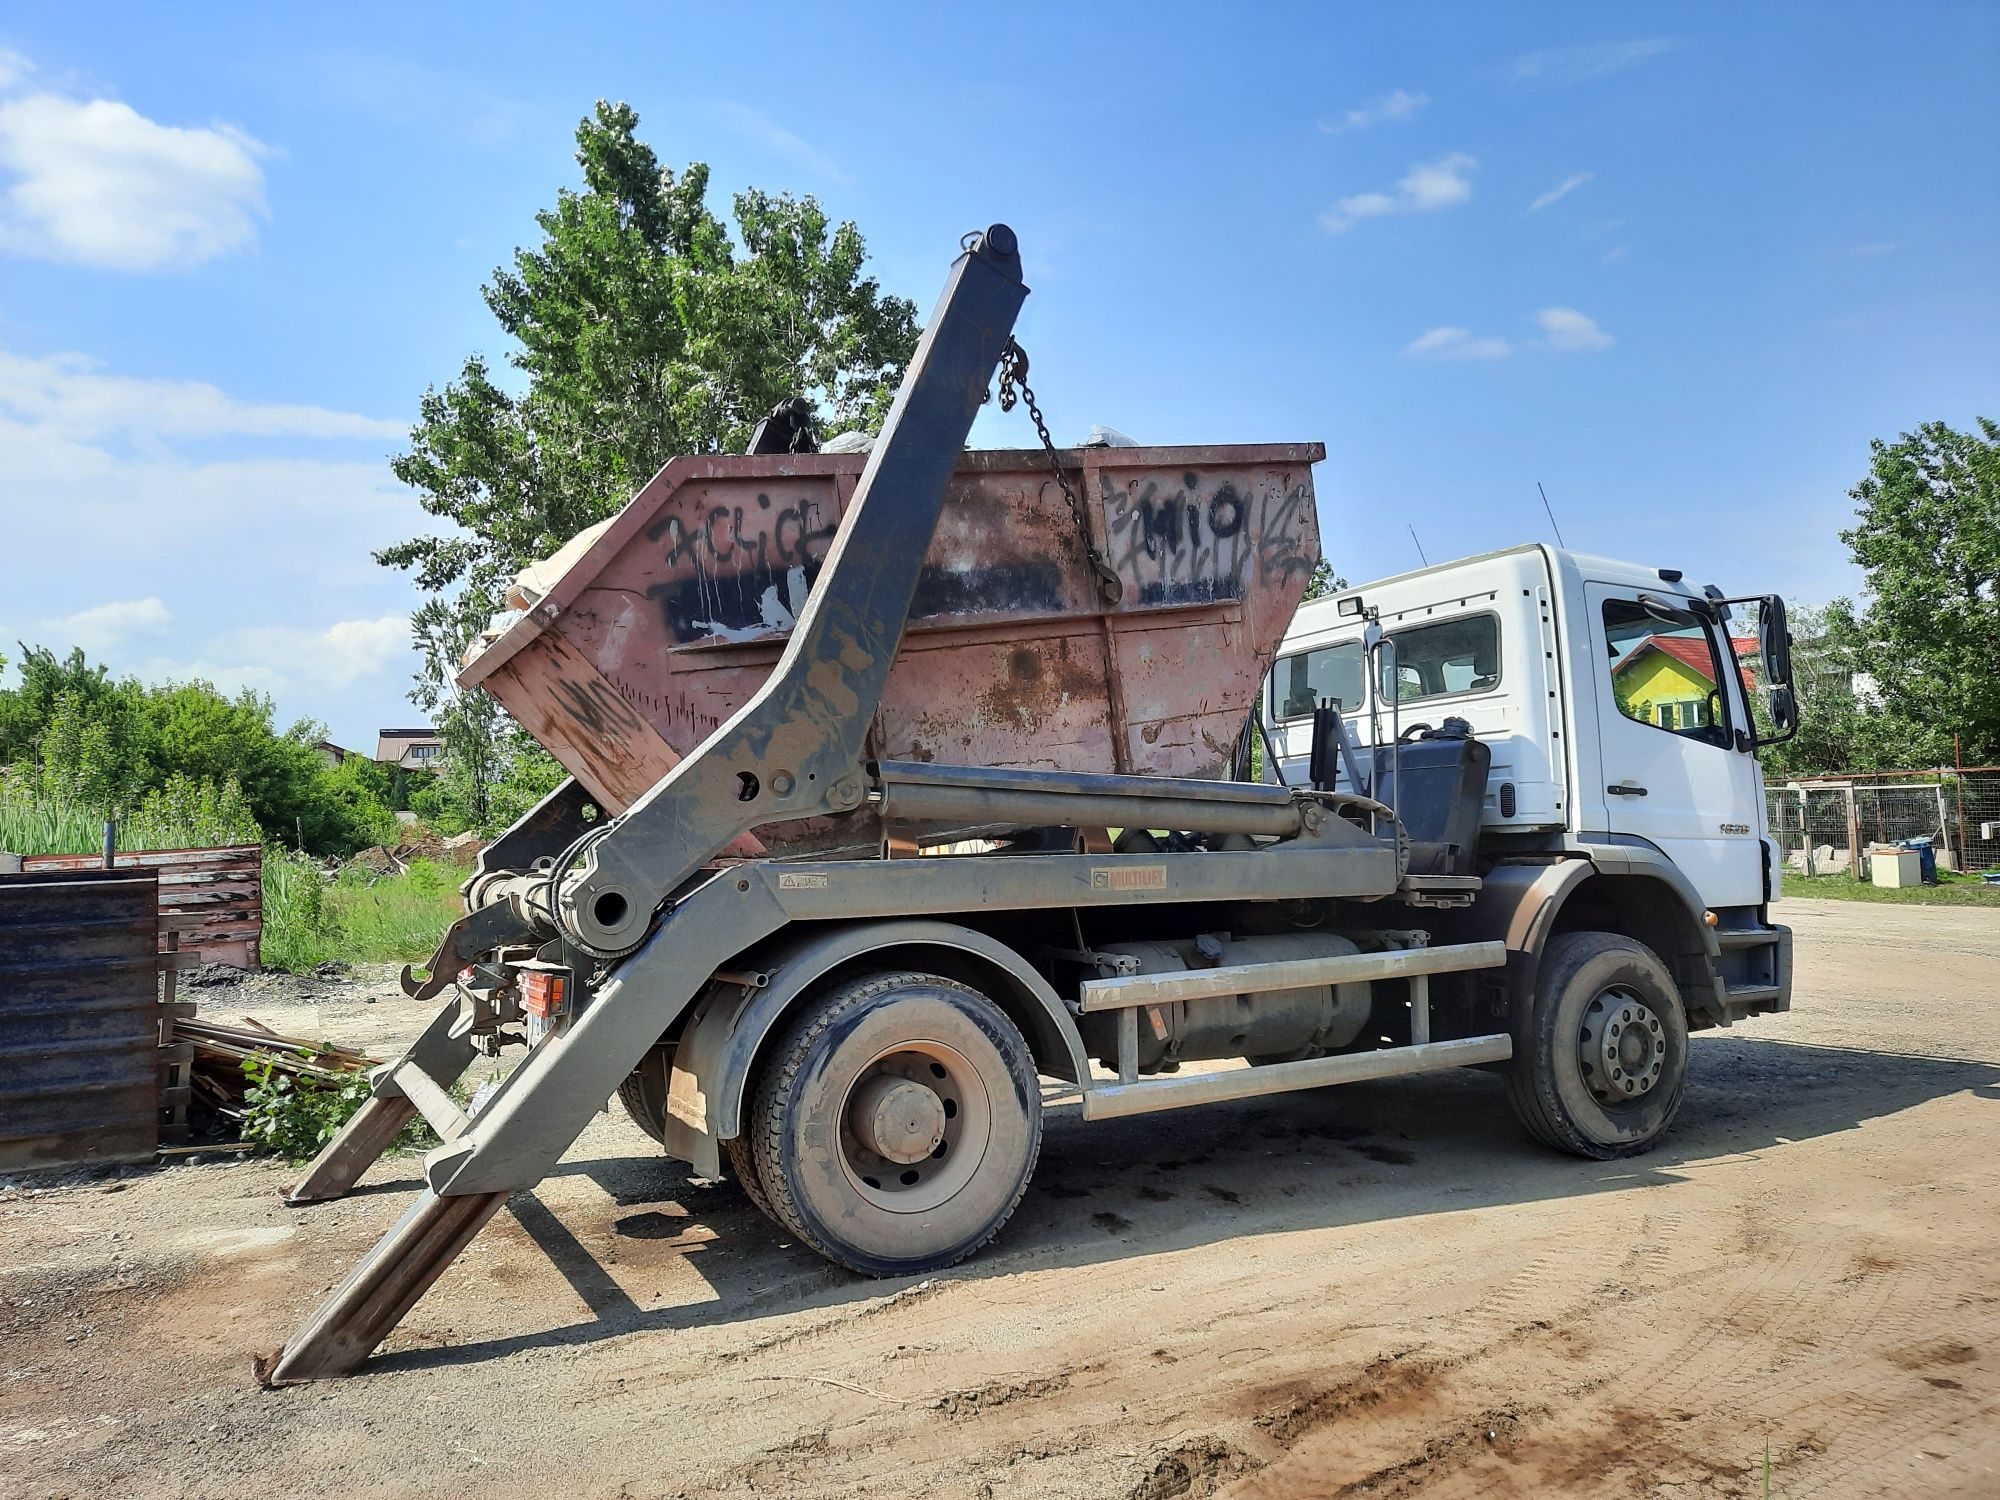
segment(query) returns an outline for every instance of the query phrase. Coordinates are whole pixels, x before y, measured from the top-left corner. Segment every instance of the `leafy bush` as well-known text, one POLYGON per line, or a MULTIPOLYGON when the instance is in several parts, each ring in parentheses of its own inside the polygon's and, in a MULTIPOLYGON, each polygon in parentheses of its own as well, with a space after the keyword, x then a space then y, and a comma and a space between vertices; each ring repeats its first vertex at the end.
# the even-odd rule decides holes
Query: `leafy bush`
POLYGON ((267 847, 263 867, 263 927, 260 951, 264 966, 300 974, 335 955, 326 901, 330 882, 310 857, 267 847))
MULTIPOLYGON (((200 816, 228 824, 231 840, 265 838, 319 852, 344 855, 394 837, 390 773, 357 756, 330 766, 319 748, 324 726, 305 720, 280 731, 271 699, 248 690, 227 697, 206 681, 144 685, 133 678, 115 679, 76 649, 60 659, 51 649, 26 648, 20 662, 21 686, 0 691, 0 765, 29 801, 77 817, 61 834, 69 848, 14 852, 82 852, 95 847, 103 818, 112 814, 133 823, 161 805, 171 810, 205 787, 209 801, 200 816)), ((220 841, 214 837, 162 835, 121 847, 169 847, 220 841)))
POLYGON ((294 1162, 310 1160, 369 1098, 370 1086, 365 1073, 347 1075, 338 1082, 322 1081, 281 1071, 273 1054, 259 1054, 243 1061, 242 1069, 249 1081, 241 1127, 242 1140, 294 1162))
MULTIPOLYGON (((242 1062, 248 1084, 240 1133, 243 1140, 295 1163, 312 1159, 327 1144, 370 1097, 370 1085, 366 1073, 345 1074, 336 1081, 297 1075, 281 1069, 276 1054, 260 1053, 242 1062)), ((426 1149, 439 1143, 436 1135, 419 1116, 398 1134, 390 1150, 426 1149)))

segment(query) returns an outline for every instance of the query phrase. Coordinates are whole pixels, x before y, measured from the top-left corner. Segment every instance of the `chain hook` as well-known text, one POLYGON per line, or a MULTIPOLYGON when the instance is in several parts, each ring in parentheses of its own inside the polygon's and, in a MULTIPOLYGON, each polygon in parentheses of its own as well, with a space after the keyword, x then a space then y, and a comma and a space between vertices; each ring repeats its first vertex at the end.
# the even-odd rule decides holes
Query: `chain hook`
POLYGON ((1064 470, 1032 388, 1027 383, 1029 356, 1023 347, 1010 335, 999 359, 997 401, 1002 411, 1011 411, 1019 399, 1026 406, 1044 450, 1052 474, 1072 514, 1100 596, 1107 605, 1118 605, 1123 595, 1122 581, 1092 540, 1082 503, 1064 470))

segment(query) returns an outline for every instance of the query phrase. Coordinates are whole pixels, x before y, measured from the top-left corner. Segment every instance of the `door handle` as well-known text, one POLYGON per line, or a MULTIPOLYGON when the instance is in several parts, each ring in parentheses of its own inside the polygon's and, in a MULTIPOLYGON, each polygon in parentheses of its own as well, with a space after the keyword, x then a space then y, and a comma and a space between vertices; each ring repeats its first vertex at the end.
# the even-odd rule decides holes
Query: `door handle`
POLYGON ((1645 797, 1648 793, 1647 788, 1627 782, 1608 785, 1605 790, 1612 795, 1645 797))

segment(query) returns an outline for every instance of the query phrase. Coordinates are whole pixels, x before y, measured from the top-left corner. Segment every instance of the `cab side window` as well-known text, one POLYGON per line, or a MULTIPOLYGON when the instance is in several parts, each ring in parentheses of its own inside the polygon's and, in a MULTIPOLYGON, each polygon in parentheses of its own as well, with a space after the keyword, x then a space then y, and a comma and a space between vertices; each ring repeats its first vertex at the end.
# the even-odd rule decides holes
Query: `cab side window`
POLYGON ((1668 732, 1717 744, 1727 744, 1723 664, 1718 658, 1711 634, 1698 616, 1660 604, 1611 599, 1602 607, 1609 655, 1609 678, 1619 712, 1629 719, 1668 732))
POLYGON ((1499 623, 1493 614, 1478 614, 1391 632, 1395 661, 1393 686, 1388 661, 1382 663, 1381 697, 1403 703, 1487 691, 1499 686, 1499 623))
POLYGON ((1320 701, 1335 698, 1348 710, 1358 707, 1363 696, 1364 678, 1360 641, 1350 641, 1282 658, 1277 664, 1272 676, 1271 707, 1274 720, 1285 721, 1310 716, 1320 701))

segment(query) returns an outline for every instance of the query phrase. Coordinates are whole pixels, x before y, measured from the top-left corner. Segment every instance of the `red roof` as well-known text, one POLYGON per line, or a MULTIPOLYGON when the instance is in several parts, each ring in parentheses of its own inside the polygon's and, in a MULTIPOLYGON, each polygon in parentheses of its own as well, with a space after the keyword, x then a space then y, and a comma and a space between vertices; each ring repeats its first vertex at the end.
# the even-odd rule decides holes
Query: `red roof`
MULTIPOLYGON (((1634 661, 1649 647, 1659 650, 1687 668, 1701 680, 1713 683, 1712 660, 1707 642, 1692 637, 1651 635, 1643 639, 1626 654, 1617 665, 1620 671, 1634 661)), ((1747 662, 1757 654, 1757 642, 1750 638, 1733 638, 1731 644, 1740 662, 1747 662)), ((1740 669, 1745 692, 1754 691, 1756 684, 1750 668, 1746 665, 1740 669)))

